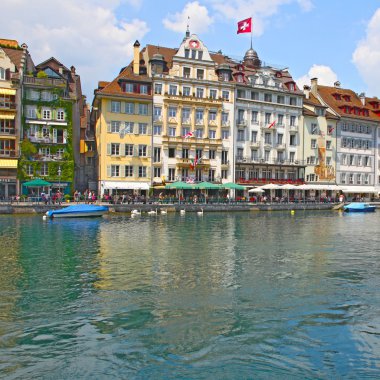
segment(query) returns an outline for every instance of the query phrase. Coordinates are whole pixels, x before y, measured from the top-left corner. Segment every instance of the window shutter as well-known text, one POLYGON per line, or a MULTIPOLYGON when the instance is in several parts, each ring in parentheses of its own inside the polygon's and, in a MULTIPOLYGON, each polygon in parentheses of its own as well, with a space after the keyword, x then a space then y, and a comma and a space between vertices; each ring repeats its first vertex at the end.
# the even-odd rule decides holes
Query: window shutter
POLYGON ((133 166, 133 175, 136 179, 137 178, 139 173, 138 172, 138 168, 139 170, 138 166, 133 166))
POLYGON ((120 168, 120 177, 124 177, 126 176, 125 174, 126 170, 125 169, 125 165, 121 165, 120 168))
POLYGON ((147 166, 149 167, 146 167, 146 174, 147 178, 149 178, 150 180, 151 174, 151 167, 147 166))
POLYGON ((125 144, 120 144, 119 149, 119 155, 121 156, 125 156, 125 144))
POLYGON ((111 166, 109 165, 107 165, 107 177, 111 177, 111 166))
POLYGON ((135 114, 139 114, 140 112, 139 113, 140 110, 139 103, 135 103, 135 114))
POLYGON ((111 131, 111 123, 109 122, 107 122, 107 132, 110 133, 111 131))
POLYGON ((65 143, 66 145, 67 141, 67 130, 64 130, 63 133, 63 143, 65 143))
POLYGON ((138 123, 134 123, 134 128, 133 126, 134 131, 134 134, 139 134, 139 124, 138 123))
POLYGON ((152 151, 152 150, 151 146, 148 146, 147 149, 147 157, 151 157, 152 151))
POLYGON ((11 73, 9 68, 5 70, 5 78, 6 80, 10 80, 11 78, 11 73))
POLYGON ((111 145, 109 142, 107 145, 107 155, 111 155, 111 145))
POLYGON ((134 157, 138 157, 138 147, 139 146, 135 145, 133 147, 133 155, 134 157))
POLYGON ((147 134, 150 135, 152 134, 152 126, 148 126, 147 129, 147 134))

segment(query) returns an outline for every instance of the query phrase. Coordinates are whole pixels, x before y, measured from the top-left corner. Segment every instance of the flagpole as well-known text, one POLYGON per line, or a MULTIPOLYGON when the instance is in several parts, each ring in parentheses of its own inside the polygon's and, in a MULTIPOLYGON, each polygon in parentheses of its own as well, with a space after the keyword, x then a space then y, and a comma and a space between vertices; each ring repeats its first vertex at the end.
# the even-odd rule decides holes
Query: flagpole
POLYGON ((252 49, 252 38, 253 34, 252 21, 252 14, 251 16, 251 44, 250 48, 252 49))

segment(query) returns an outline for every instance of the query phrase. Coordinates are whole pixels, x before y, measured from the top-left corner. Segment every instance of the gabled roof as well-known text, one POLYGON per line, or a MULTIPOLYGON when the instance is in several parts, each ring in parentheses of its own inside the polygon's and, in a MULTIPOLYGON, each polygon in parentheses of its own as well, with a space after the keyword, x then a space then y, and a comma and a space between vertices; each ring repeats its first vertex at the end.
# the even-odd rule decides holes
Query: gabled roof
POLYGON ((22 62, 22 58, 24 54, 24 51, 22 50, 10 48, 2 47, 2 49, 16 67, 18 71, 19 70, 20 70, 22 62))
POLYGON ((357 119, 373 121, 378 121, 378 117, 376 115, 368 106, 363 104, 358 95, 353 91, 349 89, 345 89, 338 87, 333 87, 318 85, 317 88, 318 93, 326 104, 335 112, 342 117, 347 117, 357 119), (358 115, 353 112, 348 113, 344 112, 347 106, 351 111, 358 110, 367 110, 369 116, 358 115), (338 95, 340 95, 340 99, 336 99, 338 95))
POLYGON ((309 94, 309 98, 304 98, 304 99, 303 103, 307 105, 311 105, 311 106, 327 108, 326 106, 322 104, 319 100, 314 94, 310 92, 309 94))
POLYGON ((50 58, 44 61, 37 65, 36 66, 37 69, 42 69, 46 67, 49 67, 55 69, 56 71, 58 70, 54 68, 57 68, 62 67, 64 70, 69 72, 71 71, 54 57, 50 57, 50 58))

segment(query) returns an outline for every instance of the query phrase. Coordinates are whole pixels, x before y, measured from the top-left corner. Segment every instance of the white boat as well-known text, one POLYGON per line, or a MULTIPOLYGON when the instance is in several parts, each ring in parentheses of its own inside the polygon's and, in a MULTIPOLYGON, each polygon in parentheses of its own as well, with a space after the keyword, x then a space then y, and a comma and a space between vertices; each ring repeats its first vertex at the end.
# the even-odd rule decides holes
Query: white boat
POLYGON ((92 205, 86 204, 81 205, 73 205, 60 209, 47 211, 45 215, 49 218, 62 218, 83 217, 99 217, 103 215, 109 211, 108 206, 92 205))

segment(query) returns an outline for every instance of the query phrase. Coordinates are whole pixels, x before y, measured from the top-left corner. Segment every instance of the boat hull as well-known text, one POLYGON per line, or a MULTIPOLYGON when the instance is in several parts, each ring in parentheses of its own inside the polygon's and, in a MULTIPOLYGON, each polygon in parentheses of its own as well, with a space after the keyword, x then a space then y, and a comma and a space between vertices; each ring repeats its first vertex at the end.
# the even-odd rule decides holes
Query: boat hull
POLYGON ((66 208, 57 210, 50 210, 46 212, 46 216, 50 218, 71 218, 94 217, 100 217, 109 211, 108 206, 84 205, 77 205, 73 206, 70 206, 66 208))
POLYGON ((367 203, 356 203, 354 202, 344 206, 344 210, 345 212, 356 213, 361 213, 365 212, 366 213, 375 211, 376 207, 371 205, 367 203))
POLYGON ((359 209, 353 209, 345 208, 344 210, 345 212, 356 213, 361 213, 365 212, 363 213, 375 212, 375 206, 370 206, 369 208, 359 209))

